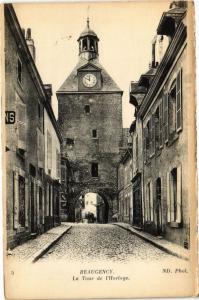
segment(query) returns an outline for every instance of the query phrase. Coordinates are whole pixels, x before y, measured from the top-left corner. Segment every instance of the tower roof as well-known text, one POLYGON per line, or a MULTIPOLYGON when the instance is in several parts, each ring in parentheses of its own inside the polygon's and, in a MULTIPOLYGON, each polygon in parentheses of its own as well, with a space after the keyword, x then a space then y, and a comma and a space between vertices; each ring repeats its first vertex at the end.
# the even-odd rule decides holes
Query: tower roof
POLYGON ((82 38, 88 36, 92 36, 96 38, 98 40, 99 40, 96 33, 90 28, 89 21, 90 23, 89 18, 87 18, 87 25, 85 29, 83 30, 78 39, 78 41, 82 38))
POLYGON ((78 77, 77 75, 78 69, 88 65, 88 64, 98 68, 99 69, 101 69, 101 74, 103 79, 103 83, 102 88, 98 91, 92 91, 96 93, 99 92, 118 92, 122 93, 122 91, 103 67, 102 67, 98 61, 99 60, 94 59, 89 62, 85 59, 81 59, 71 73, 64 82, 57 92, 58 93, 63 93, 78 92, 78 77))

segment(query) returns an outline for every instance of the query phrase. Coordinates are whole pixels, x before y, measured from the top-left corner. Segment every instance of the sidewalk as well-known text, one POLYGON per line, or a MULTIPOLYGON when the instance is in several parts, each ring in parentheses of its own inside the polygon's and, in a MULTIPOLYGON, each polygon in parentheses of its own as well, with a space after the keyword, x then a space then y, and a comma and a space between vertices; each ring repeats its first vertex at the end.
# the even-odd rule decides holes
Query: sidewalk
POLYGON ((18 261, 35 262, 49 250, 49 248, 55 244, 71 227, 71 223, 61 223, 61 225, 53 228, 42 234, 38 236, 34 239, 30 240, 23 244, 16 247, 12 250, 9 250, 9 258, 17 259, 18 261))
POLYGON ((151 234, 141 231, 137 230, 131 226, 132 225, 126 223, 122 223, 118 222, 119 223, 113 223, 113 225, 115 225, 127 230, 139 237, 152 244, 162 250, 168 253, 177 257, 185 260, 189 260, 189 250, 185 249, 182 247, 178 245, 168 241, 162 238, 161 239, 156 236, 152 236, 151 234))

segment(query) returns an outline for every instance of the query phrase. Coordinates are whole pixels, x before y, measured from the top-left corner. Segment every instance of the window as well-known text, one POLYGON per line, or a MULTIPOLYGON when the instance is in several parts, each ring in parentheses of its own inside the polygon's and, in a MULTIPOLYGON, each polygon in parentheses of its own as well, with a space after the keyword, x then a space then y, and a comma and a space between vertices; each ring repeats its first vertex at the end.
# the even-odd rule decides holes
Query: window
POLYGON ((92 177, 98 177, 98 163, 92 163, 91 168, 91 173, 92 177))
POLYGON ((94 41, 93 39, 90 39, 90 50, 93 51, 95 50, 95 46, 94 41))
POLYGON ((174 82, 173 86, 169 94, 168 98, 169 104, 168 102, 169 114, 169 136, 172 137, 172 136, 175 132, 176 128, 176 83, 174 82))
POLYGON ((180 71, 178 73, 176 83, 176 131, 179 132, 182 128, 182 69, 180 69, 180 71))
POLYGON ((94 129, 92 131, 92 136, 93 138, 97 138, 98 136, 97 135, 97 131, 98 130, 94 129))
POLYGON ((164 94, 163 99, 163 119, 164 135, 164 142, 167 143, 168 141, 168 94, 164 94))
POLYGON ((17 64, 17 79, 21 84, 22 82, 22 63, 20 59, 18 57, 17 64))
POLYGON ((153 221, 153 197, 152 182, 149 182, 146 186, 146 221, 153 221))
POLYGON ((74 139, 70 138, 66 138, 65 140, 65 144, 71 147, 74 145, 74 139))
POLYGON ((52 138, 48 130, 47 132, 47 165, 49 172, 50 173, 52 166, 52 138))
POLYGON ((25 178, 19 175, 19 182, 18 180, 19 188, 19 224, 21 227, 25 227, 25 178))
POLYGON ((159 127, 160 119, 160 111, 159 106, 156 110, 154 117, 155 115, 155 150, 157 151, 159 149, 160 143, 160 125, 159 127))
POLYGON ((17 129, 17 148, 20 149, 26 150, 26 106, 24 102, 22 100, 16 92, 16 111, 17 129))
POLYGON ((90 105, 85 105, 84 110, 86 114, 89 114, 90 112, 90 105))
POLYGON ((83 38, 82 45, 83 51, 86 51, 87 49, 87 38, 85 38, 84 40, 83 38))
POLYGON ((181 166, 177 167, 179 168, 174 168, 169 172, 167 174, 167 204, 168 212, 167 216, 168 218, 168 222, 171 222, 171 226, 176 224, 172 224, 174 223, 181 223, 181 166))
POLYGON ((163 110, 162 99, 161 97, 159 108, 159 147, 162 148, 163 146, 163 110))

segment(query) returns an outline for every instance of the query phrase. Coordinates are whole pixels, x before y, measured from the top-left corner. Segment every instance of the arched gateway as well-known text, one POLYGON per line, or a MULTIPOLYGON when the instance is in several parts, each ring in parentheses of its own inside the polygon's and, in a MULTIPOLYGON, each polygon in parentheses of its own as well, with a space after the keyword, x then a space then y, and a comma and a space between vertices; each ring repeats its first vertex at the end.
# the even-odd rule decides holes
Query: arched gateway
POLYGON ((117 166, 119 159, 119 150, 122 145, 122 93, 123 93, 111 77, 101 65, 98 59, 98 43, 99 39, 94 31, 90 29, 89 22, 87 20, 87 26, 78 39, 79 47, 79 62, 57 92, 58 106, 58 121, 63 138, 62 155, 68 157, 73 171, 74 179, 71 183, 73 193, 70 196, 70 210, 69 219, 74 222, 74 209, 77 204, 77 199, 88 191, 97 193, 103 198, 107 208, 107 222, 110 221, 113 213, 113 203, 117 197, 117 166))

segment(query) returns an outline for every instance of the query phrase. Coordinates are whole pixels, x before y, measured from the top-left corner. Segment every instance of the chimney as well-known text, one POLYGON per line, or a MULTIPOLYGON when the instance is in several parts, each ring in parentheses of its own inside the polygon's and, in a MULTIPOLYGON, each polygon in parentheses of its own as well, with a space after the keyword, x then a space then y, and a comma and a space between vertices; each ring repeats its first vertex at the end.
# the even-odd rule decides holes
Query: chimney
POLYGON ((21 28, 23 36, 25 37, 25 29, 23 28, 21 28))
POLYGON ((52 85, 50 84, 44 84, 44 88, 46 92, 47 96, 47 99, 51 106, 52 89, 52 85))
POLYGON ((154 68, 156 67, 156 54, 155 52, 156 48, 155 50, 156 46, 156 42, 157 36, 155 36, 152 41, 152 60, 151 67, 154 68))
POLYGON ((32 29, 28 28, 26 34, 26 40, 29 50, 34 61, 35 61, 35 50, 34 41, 31 37, 31 30, 32 29))

